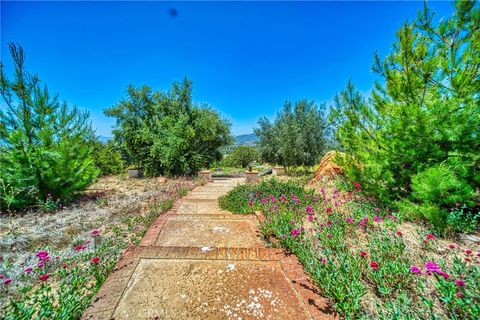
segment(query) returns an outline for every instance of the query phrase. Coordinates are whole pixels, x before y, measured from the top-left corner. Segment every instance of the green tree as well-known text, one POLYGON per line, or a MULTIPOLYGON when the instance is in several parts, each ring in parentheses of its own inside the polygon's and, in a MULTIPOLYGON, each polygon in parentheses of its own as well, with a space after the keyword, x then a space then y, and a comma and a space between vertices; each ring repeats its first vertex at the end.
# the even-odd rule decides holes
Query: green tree
POLYGON ((114 130, 115 140, 119 143, 133 164, 144 166, 148 175, 171 175, 190 174, 204 167, 209 167, 213 162, 222 158, 221 150, 233 142, 230 132, 230 124, 215 111, 207 105, 199 105, 192 102, 192 82, 186 79, 181 83, 174 83, 170 91, 153 91, 148 85, 139 89, 129 86, 126 98, 122 99, 118 104, 105 110, 106 115, 116 118, 116 126, 114 130))
POLYGON ((226 161, 229 165, 234 166, 240 166, 243 168, 247 167, 247 166, 253 162, 258 160, 258 153, 256 149, 256 148, 249 146, 239 146, 235 148, 234 148, 231 154, 227 157, 226 161))
POLYGON ((41 87, 39 78, 25 71, 24 65, 26 56, 24 50, 20 46, 10 43, 9 46, 15 69, 13 80, 9 80, 4 73, 3 63, 1 67, 0 80, 0 91, 3 101, 0 113, 0 184, 3 185, 0 198, 2 206, 16 208, 34 204, 37 198, 45 200, 49 194, 55 199, 60 199, 70 198, 75 192, 83 190, 95 179, 98 173, 92 157, 94 134, 89 122, 88 114, 59 101, 57 96, 51 96, 46 86, 41 87))
POLYGON ((398 201, 405 198, 419 204, 428 200, 428 205, 450 207, 453 200, 469 204, 474 193, 466 191, 477 188, 480 181, 480 80, 480 14, 478 2, 470 1, 455 2, 455 11, 450 18, 434 23, 433 15, 426 5, 413 23, 406 22, 397 33, 397 40, 391 53, 383 60, 375 55, 373 70, 383 78, 383 83, 377 82, 370 98, 366 100, 349 83, 344 91, 335 98, 335 105, 331 112, 330 118, 335 125, 337 138, 350 156, 345 173, 353 179, 364 183, 366 189, 388 201, 398 201), (424 181, 436 181, 435 175, 448 177, 453 187, 445 188, 450 192, 458 192, 458 196, 447 196, 437 192, 438 197, 428 196, 418 190, 419 186, 428 184, 424 181), (412 189, 415 180, 417 190, 412 189))
POLYGON ((317 106, 313 101, 301 100, 293 104, 286 100, 282 109, 278 114, 273 124, 265 118, 260 118, 258 122, 260 127, 253 130, 259 139, 258 144, 261 159, 267 162, 279 164, 283 164, 285 167, 305 165, 310 166, 316 164, 324 151, 325 145, 325 137, 326 123, 322 110, 324 106, 317 106))
POLYGON ((94 152, 93 150, 95 164, 100 171, 100 175, 104 176, 107 175, 119 174, 123 171, 124 167, 122 156, 120 152, 119 147, 113 140, 104 143, 98 140, 96 140, 94 144, 94 152))

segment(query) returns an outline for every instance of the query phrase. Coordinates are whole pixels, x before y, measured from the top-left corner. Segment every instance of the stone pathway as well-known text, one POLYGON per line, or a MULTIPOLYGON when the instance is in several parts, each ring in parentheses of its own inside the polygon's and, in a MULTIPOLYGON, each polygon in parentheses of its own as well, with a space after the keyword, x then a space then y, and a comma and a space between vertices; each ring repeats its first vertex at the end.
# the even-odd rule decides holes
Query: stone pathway
POLYGON ((294 256, 285 254, 281 249, 266 248, 259 235, 257 215, 234 215, 218 207, 217 199, 245 179, 232 178, 213 181, 193 190, 185 197, 177 201, 169 212, 159 217, 146 233, 139 247, 130 247, 95 297, 91 305, 84 314, 83 319, 244 319, 334 319, 333 313, 318 294, 294 256))

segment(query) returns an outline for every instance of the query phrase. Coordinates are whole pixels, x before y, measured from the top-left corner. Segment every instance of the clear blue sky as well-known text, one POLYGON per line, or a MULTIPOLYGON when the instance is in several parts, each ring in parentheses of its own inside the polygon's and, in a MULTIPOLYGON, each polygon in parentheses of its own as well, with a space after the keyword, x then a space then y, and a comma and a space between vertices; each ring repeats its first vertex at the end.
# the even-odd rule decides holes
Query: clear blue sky
MULTIPOLYGON (((109 136, 113 120, 104 116, 102 110, 116 103, 124 94, 128 84, 140 85, 145 84, 158 89, 168 89, 172 81, 188 76, 194 83, 194 100, 211 104, 233 123, 233 134, 251 133, 260 115, 273 117, 286 99, 294 100, 304 98, 330 102, 350 78, 362 92, 369 92, 376 77, 371 71, 373 53, 377 50, 383 55, 389 52, 397 30, 406 19, 414 19, 422 2, 176 2, 9 2, 1 1, 1 57, 9 72, 11 64, 6 45, 8 41, 19 42, 27 52, 27 68, 38 74, 52 92, 58 92, 67 102, 90 111, 93 124, 99 135, 109 136), (179 12, 175 18, 167 12, 172 6, 179 12)), ((452 10, 451 2, 433 2, 431 7, 437 10, 439 17, 449 15, 452 10)))

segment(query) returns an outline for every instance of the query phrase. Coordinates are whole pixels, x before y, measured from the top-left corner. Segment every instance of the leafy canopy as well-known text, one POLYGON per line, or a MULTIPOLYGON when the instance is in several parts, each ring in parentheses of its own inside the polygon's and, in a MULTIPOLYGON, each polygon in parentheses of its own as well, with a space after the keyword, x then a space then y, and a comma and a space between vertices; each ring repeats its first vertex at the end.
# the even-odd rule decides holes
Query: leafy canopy
POLYGON ((318 106, 312 101, 303 100, 296 101, 293 106, 289 100, 285 102, 282 109, 277 115, 276 119, 272 123, 265 117, 260 118, 258 122, 259 127, 254 130, 259 139, 258 146, 261 159, 267 162, 275 164, 281 164, 287 167, 305 165, 315 165, 324 152, 325 144, 325 133, 326 125, 324 115, 322 111, 324 106, 318 106))
POLYGON ((83 190, 92 183, 98 173, 92 157, 94 133, 88 120, 88 114, 59 101, 58 96, 51 96, 46 86, 41 86, 39 78, 27 72, 24 65, 26 57, 24 50, 20 46, 10 43, 9 47, 14 66, 14 75, 12 80, 7 78, 1 64, 0 83, 0 91, 2 98, 0 114, 0 205, 7 209, 21 207, 34 204, 36 199, 45 200, 49 194, 55 199, 69 199, 75 192, 83 190))
POLYGON ((116 118, 116 125, 114 131, 115 140, 119 143, 126 154, 130 163, 144 167, 149 175, 172 175, 189 174, 208 166, 215 161, 222 159, 221 149, 232 143, 233 139, 230 134, 230 124, 208 105, 200 106, 192 102, 192 82, 186 79, 179 83, 174 82, 170 91, 154 91, 148 86, 137 88, 128 86, 127 96, 114 106, 105 110, 106 115, 116 118))

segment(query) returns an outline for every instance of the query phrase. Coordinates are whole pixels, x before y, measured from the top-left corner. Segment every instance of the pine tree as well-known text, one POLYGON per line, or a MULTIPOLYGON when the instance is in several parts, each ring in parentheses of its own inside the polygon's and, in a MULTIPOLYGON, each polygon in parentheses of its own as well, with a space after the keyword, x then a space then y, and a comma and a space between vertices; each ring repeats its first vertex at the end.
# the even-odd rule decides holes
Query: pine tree
POLYGON ((2 207, 21 207, 34 204, 37 198, 43 201, 49 196, 55 199, 65 200, 71 197, 75 192, 83 190, 94 180, 98 172, 92 158, 92 143, 94 134, 88 121, 88 114, 59 101, 57 96, 51 96, 46 86, 42 87, 38 77, 25 71, 25 53, 21 46, 10 43, 9 46, 15 69, 12 82, 5 76, 2 63, 0 77, 0 91, 5 106, 4 110, 0 110, 0 180, 2 188, 0 198, 2 207))
POLYGON ((449 208, 453 203, 419 193, 420 181, 435 181, 434 174, 451 177, 454 188, 447 188, 444 192, 458 192, 458 196, 448 197, 470 205, 474 193, 466 191, 478 188, 480 181, 480 13, 478 2, 460 1, 455 3, 455 11, 451 17, 436 24, 433 15, 426 5, 413 23, 406 22, 397 32, 397 40, 391 53, 383 60, 375 54, 373 70, 382 77, 383 82, 377 82, 369 100, 362 97, 350 82, 336 99, 330 117, 336 129, 337 138, 350 156, 347 166, 347 173, 351 178, 364 183, 364 188, 388 201, 399 201, 406 198, 419 206, 428 199, 428 205, 449 208), (426 176, 430 179, 414 179, 417 175, 426 176), (411 181, 417 181, 414 191, 411 181))

